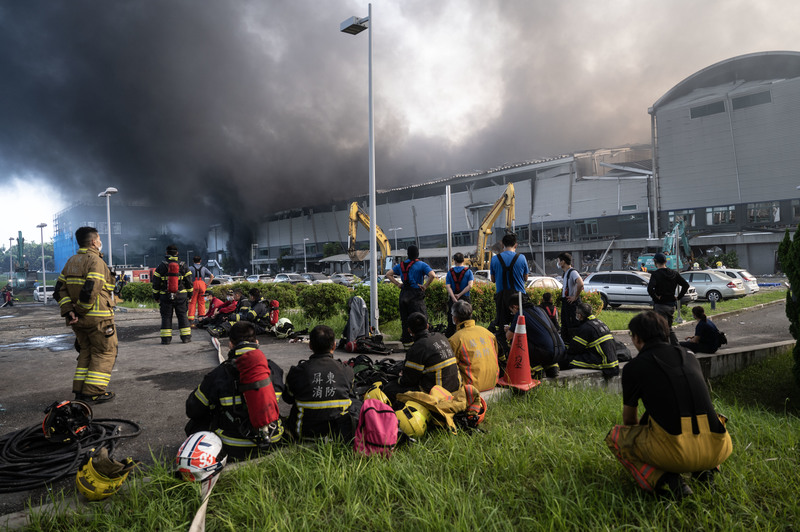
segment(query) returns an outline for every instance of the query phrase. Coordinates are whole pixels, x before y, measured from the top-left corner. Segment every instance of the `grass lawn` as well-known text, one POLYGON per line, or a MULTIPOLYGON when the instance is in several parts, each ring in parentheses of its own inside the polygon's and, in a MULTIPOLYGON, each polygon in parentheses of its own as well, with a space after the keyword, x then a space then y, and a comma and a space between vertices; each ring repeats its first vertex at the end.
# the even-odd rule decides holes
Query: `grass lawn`
MULTIPOLYGON (((727 415, 735 450, 711 489, 694 484, 695 495, 679 503, 658 499, 641 492, 607 449, 602 439, 613 425, 621 422, 621 396, 600 391, 544 386, 522 396, 507 396, 490 405, 482 433, 453 435, 431 430, 416 444, 397 450, 390 460, 356 456, 350 447, 339 443, 321 444, 315 448, 291 447, 224 474, 210 497, 207 530, 409 530, 667 530, 792 530, 800 523, 800 473, 800 420, 797 416, 798 391, 790 376, 791 354, 785 354, 713 383, 713 397, 716 409, 727 415)), ((173 478, 168 458, 146 472, 152 481, 142 482, 142 473, 127 481, 128 492, 110 498, 106 504, 89 504, 78 514, 66 510, 57 517, 37 517, 31 530, 186 530, 199 504, 199 487, 173 478)))

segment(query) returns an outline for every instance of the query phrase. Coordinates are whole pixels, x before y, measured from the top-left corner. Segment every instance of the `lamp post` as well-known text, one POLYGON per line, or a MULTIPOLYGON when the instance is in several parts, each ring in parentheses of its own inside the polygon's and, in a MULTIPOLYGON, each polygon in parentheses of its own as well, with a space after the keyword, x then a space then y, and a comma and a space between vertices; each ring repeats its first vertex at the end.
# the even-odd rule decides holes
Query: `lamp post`
POLYGON ((44 298, 43 302, 45 306, 47 303, 46 279, 45 268, 44 243, 43 236, 43 228, 48 225, 45 223, 41 223, 36 226, 40 228, 41 240, 42 274, 43 274, 42 283, 44 290, 43 289, 44 298))
POLYGON ((306 246, 305 242, 311 240, 308 238, 304 238, 303 241, 304 261, 304 273, 307 273, 307 265, 306 246))
POLYGON ((399 249, 398 248, 397 241, 397 231, 404 229, 402 227, 398 227, 396 228, 390 228, 389 231, 394 232, 395 250, 399 249))
POLYGON ((190 261, 190 254, 194 252, 194 250, 187 250, 186 253, 187 259, 186 263, 188 267, 189 264, 193 264, 190 261))
POLYGON ((124 256, 124 261, 126 267, 127 265, 127 248, 128 244, 126 242, 123 246, 124 256))
POLYGON ((364 18, 351 17, 340 24, 340 31, 348 34, 355 35, 368 28, 368 111, 369 133, 369 200, 370 232, 370 308, 372 325, 376 333, 379 333, 377 282, 377 254, 376 243, 377 239, 376 228, 377 221, 376 214, 375 162, 374 141, 373 98, 372 57, 373 46, 372 41, 372 11, 370 2, 368 6, 368 16, 364 18))
POLYGON ((541 234, 542 256, 542 267, 543 273, 546 277, 546 267, 545 244, 544 221, 544 218, 551 216, 552 214, 548 212, 540 217, 541 219, 541 234))
POLYGON ((143 266, 146 267, 147 267, 147 259, 149 255, 148 254, 144 254, 144 258, 143 259, 144 263, 143 266))
POLYGON ((9 283, 12 283, 13 277, 13 256, 12 249, 13 241, 13 237, 9 237, 9 283))
POLYGON ((109 258, 108 263, 109 267, 113 272, 113 256, 111 236, 112 231, 111 227, 110 208, 110 196, 118 192, 117 188, 111 187, 107 187, 106 190, 98 194, 98 197, 105 197, 107 201, 107 218, 108 240, 108 250, 109 258))

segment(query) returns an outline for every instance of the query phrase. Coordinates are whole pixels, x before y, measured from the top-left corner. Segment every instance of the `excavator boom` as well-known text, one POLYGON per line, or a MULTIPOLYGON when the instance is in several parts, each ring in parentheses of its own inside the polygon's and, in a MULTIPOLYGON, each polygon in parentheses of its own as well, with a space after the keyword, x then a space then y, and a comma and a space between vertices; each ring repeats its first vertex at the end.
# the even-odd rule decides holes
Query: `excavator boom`
MULTIPOLYGON (((368 253, 367 251, 360 251, 356 250, 355 246, 357 231, 357 224, 361 223, 363 227, 369 231, 370 227, 370 219, 368 214, 361 208, 357 202, 352 202, 349 211, 348 254, 352 261, 360 261, 365 259, 368 253)), ((381 251, 381 259, 380 264, 384 264, 391 255, 391 247, 388 239, 379 226, 376 225, 376 238, 381 251)))
POLYGON ((513 230, 515 215, 515 193, 513 184, 509 183, 501 197, 495 203, 483 219, 479 227, 478 231, 476 251, 474 257, 470 258, 469 265, 474 266, 478 269, 488 269, 490 264, 491 256, 486 249, 489 236, 492 234, 492 227, 499 216, 505 209, 506 215, 506 231, 509 232, 513 230))

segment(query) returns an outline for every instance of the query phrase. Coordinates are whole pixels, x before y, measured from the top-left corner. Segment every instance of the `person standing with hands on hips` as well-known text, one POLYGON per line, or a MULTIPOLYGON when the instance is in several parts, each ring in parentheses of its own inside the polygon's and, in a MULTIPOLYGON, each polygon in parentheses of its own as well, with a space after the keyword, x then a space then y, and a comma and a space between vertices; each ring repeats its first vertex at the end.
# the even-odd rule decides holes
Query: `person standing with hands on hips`
POLYGON ((419 248, 415 245, 410 245, 407 250, 407 259, 386 272, 386 278, 401 289, 399 299, 399 309, 402 331, 401 340, 405 348, 409 348, 413 340, 408 328, 408 317, 412 314, 418 312, 423 314, 427 320, 427 311, 424 293, 427 288, 435 278, 435 274, 430 266, 419 259, 419 248), (397 280, 396 276, 400 276, 401 281, 397 280))

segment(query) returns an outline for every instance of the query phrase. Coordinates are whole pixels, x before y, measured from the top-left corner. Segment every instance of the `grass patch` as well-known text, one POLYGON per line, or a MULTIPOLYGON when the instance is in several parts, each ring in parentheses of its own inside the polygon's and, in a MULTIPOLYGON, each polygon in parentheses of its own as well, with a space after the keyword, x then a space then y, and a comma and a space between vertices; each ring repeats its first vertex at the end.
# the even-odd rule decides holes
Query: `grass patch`
MULTIPOLYGON (((715 310, 711 310, 711 305, 707 302, 697 302, 690 306, 681 306, 681 314, 684 320, 692 320, 691 308, 695 306, 702 306, 707 316, 749 308, 757 305, 786 299, 786 289, 778 289, 776 290, 763 290, 755 294, 749 295, 743 298, 722 301, 717 303, 715 310)), ((640 312, 650 308, 643 306, 634 310, 603 310, 599 317, 611 330, 627 330, 630 319, 640 312)))
MULTIPOLYGON (((350 446, 329 442, 313 448, 290 447, 223 475, 210 499, 207 525, 209 530, 589 530, 634 529, 789 530, 800 521, 798 458, 800 446, 800 418, 742 400, 739 387, 719 382, 713 390, 716 408, 727 415, 735 449, 711 490, 694 484, 695 495, 681 503, 655 499, 640 491, 604 445, 603 438, 614 424, 621 422, 621 396, 597 390, 570 389, 545 386, 526 395, 505 397, 489 405, 483 433, 451 435, 430 430, 417 444, 398 450, 391 459, 366 459, 354 454, 350 446)), ((71 514, 35 517, 33 530, 186 530, 199 504, 198 486, 180 481, 170 475, 170 467, 161 463, 147 472, 153 481, 144 484, 139 477, 128 481, 129 492, 111 498, 106 505, 88 504, 81 517, 71 514)))

